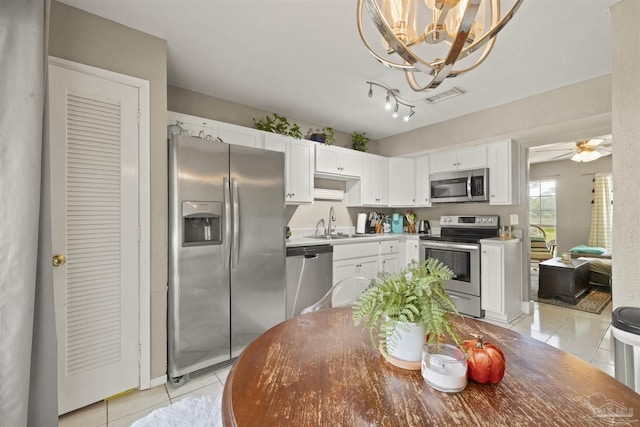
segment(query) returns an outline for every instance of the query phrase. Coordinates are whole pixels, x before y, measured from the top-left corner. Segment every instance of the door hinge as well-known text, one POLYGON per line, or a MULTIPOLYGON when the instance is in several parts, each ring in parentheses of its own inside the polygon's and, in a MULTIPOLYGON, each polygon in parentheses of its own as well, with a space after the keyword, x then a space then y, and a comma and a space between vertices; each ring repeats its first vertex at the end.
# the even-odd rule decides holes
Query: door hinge
POLYGON ((142 355, 141 357, 142 348, 141 350, 141 345, 139 342, 138 347, 138 361, 142 361, 141 360, 142 355))
POLYGON ((137 123, 139 126, 141 122, 141 118, 142 114, 141 110, 137 110, 137 123))

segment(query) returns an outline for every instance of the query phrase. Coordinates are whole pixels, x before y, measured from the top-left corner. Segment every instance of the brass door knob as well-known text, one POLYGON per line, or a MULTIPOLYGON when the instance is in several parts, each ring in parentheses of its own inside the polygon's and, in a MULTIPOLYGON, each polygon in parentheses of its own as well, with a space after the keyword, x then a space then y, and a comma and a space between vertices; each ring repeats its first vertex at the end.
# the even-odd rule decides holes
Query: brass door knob
POLYGON ((66 257, 63 255, 54 255, 52 261, 53 266, 56 267, 60 266, 66 263, 66 257))

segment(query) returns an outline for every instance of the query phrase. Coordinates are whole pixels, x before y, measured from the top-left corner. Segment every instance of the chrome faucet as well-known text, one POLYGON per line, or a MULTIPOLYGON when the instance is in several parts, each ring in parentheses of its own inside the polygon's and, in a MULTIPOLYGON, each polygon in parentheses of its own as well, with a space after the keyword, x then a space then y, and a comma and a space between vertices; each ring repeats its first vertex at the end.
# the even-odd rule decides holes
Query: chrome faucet
POLYGON ((332 226, 332 221, 336 221, 335 215, 334 208, 332 205, 330 208, 328 223, 327 231, 327 235, 331 235, 335 230, 335 223, 333 227, 332 226))
POLYGON ((323 233, 321 234, 325 234, 324 227, 325 229, 325 222, 323 218, 321 218, 317 223, 315 229, 315 235, 317 236, 319 235, 318 230, 318 228, 322 223, 322 227, 323 233))

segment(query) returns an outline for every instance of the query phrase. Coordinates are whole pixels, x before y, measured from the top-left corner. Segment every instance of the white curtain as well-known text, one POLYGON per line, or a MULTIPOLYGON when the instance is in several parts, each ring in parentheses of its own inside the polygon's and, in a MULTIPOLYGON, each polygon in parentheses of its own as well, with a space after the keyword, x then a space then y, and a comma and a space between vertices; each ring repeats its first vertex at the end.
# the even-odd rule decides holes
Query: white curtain
POLYGON ((613 203, 612 182, 611 175, 607 174, 596 174, 594 181, 591 225, 588 246, 602 247, 611 250, 612 248, 612 235, 613 203))
POLYGON ((0 6, 0 426, 57 426, 56 361, 57 353, 53 315, 50 240, 46 215, 41 215, 41 194, 46 214, 48 200, 48 175, 40 170, 47 165, 46 150, 46 135, 43 131, 45 121, 46 47, 49 0, 1 0, 0 6))

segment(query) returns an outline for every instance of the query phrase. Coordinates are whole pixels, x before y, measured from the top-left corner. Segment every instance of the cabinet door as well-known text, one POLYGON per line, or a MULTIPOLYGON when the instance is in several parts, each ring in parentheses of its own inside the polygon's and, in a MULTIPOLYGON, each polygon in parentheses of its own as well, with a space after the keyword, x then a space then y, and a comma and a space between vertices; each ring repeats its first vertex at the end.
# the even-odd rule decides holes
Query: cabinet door
POLYGON ((262 133, 257 130, 225 123, 219 123, 218 130, 218 137, 222 139, 226 143, 256 148, 262 148, 262 133))
POLYGON ((416 177, 415 168, 416 162, 414 159, 394 158, 388 158, 389 172, 389 193, 388 197, 390 206, 415 206, 416 202, 416 177))
POLYGON ((357 271, 357 275, 365 278, 372 279, 376 278, 378 273, 378 257, 366 257, 368 258, 363 258, 359 260, 357 266, 356 265, 357 271))
POLYGON ((373 257, 368 257, 339 261, 334 261, 333 266, 333 283, 334 285, 343 279, 350 277, 364 277, 370 279, 377 277, 378 269, 378 256, 373 257))
POLYGON ((380 156, 369 154, 364 154, 362 158, 363 167, 361 181, 360 180, 362 195, 362 204, 369 206, 386 206, 388 201, 387 198, 387 173, 386 158, 380 156))
POLYGON ((375 161, 375 193, 378 200, 377 204, 381 206, 388 206, 389 199, 388 198, 388 158, 380 156, 376 156, 375 161))
POLYGON ((314 143, 306 141, 291 138, 289 142, 288 158, 287 162, 288 166, 288 189, 287 193, 289 196, 286 200, 293 203, 313 203, 313 185, 314 143))
POLYGON ((429 176, 430 172, 429 161, 429 156, 424 156, 416 159, 416 206, 429 207, 431 206, 430 193, 430 183, 429 176))
POLYGON ((504 265, 503 261, 504 257, 502 245, 495 245, 483 244, 481 250, 481 305, 484 310, 500 314, 504 313, 504 282, 503 277, 504 265))
POLYGON ((410 239, 406 241, 406 262, 407 266, 411 261, 419 262, 419 240, 410 239))
POLYGON ((333 285, 346 278, 350 277, 354 277, 358 276, 357 271, 357 260, 347 260, 343 261, 334 261, 333 266, 333 285))
POLYGON ((479 145, 481 146, 476 146, 458 150, 457 153, 457 164, 458 170, 466 170, 471 169, 482 168, 487 166, 487 152, 486 145, 479 145))
POLYGON ((363 166, 362 161, 362 153, 358 152, 358 151, 341 148, 339 148, 339 154, 338 161, 340 168, 340 173, 346 176, 362 177, 362 170, 363 166))
POLYGON ((519 151, 511 140, 489 144, 487 151, 487 155, 489 171, 489 184, 490 204, 501 205, 519 204, 519 151))
POLYGON ((381 256, 380 263, 380 271, 386 273, 393 274, 397 274, 399 271, 399 258, 397 254, 390 255, 381 256))
POLYGON ((457 152, 453 151, 451 152, 432 154, 429 157, 429 166, 431 173, 445 172, 449 171, 453 171, 457 170, 457 152))
POLYGON ((338 153, 332 147, 320 144, 315 144, 315 172, 335 174, 339 173, 338 164, 338 153))

